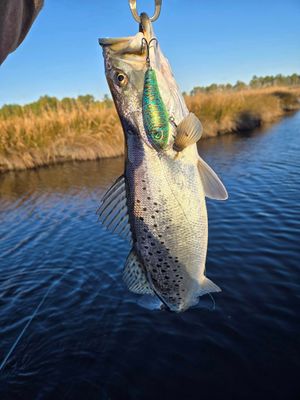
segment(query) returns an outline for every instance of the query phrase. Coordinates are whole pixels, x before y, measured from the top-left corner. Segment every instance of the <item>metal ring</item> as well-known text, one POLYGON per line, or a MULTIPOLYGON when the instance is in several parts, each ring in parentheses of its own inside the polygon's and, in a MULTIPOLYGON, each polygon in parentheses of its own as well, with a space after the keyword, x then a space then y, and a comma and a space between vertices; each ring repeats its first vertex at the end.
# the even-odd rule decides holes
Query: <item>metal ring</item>
MULTIPOLYGON (((141 19, 137 12, 136 1, 137 0, 129 0, 129 5, 133 16, 135 20, 139 23, 141 23, 141 19)), ((160 14, 161 10, 161 8, 162 0, 155 0, 155 10, 154 15, 150 18, 149 18, 151 22, 153 22, 157 20, 160 14)))

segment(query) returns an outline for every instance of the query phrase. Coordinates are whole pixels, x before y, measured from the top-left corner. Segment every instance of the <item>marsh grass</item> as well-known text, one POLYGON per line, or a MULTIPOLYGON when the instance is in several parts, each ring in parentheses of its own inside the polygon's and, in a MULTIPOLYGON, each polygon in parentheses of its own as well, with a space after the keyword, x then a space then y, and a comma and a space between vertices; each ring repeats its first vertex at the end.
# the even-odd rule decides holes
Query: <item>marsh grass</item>
MULTIPOLYGON (((54 107, 50 107, 47 103, 39 108, 14 106, 11 110, 0 112, 0 172, 17 169, 24 169, 71 160, 91 160, 108 157, 116 157, 124 154, 124 141, 122 129, 115 109, 108 102, 91 102, 85 104, 77 100, 73 100, 67 107, 57 100, 54 107)), ((209 137, 236 131, 252 129, 264 123, 276 120, 287 111, 299 108, 299 89, 277 88, 272 87, 265 89, 247 89, 239 91, 229 91, 202 93, 185 97, 188 108, 200 118, 204 127, 203 137, 209 137)))
POLYGON ((102 104, 95 103, 88 106, 76 104, 67 110, 59 105, 54 109, 46 108, 37 114, 28 109, 20 114, 0 119, 0 171, 16 169, 23 169, 70 160, 91 160, 99 158, 121 156, 124 151, 124 141, 121 127, 115 109, 106 107, 102 104))
POLYGON ((193 96, 186 96, 185 100, 190 111, 194 112, 202 122, 204 129, 204 137, 209 137, 227 133, 253 129, 265 123, 272 122, 280 117, 287 111, 295 110, 299 108, 299 103, 298 98, 299 92, 281 88, 267 88, 265 89, 247 89, 235 92, 235 91, 205 93, 199 93, 193 96))

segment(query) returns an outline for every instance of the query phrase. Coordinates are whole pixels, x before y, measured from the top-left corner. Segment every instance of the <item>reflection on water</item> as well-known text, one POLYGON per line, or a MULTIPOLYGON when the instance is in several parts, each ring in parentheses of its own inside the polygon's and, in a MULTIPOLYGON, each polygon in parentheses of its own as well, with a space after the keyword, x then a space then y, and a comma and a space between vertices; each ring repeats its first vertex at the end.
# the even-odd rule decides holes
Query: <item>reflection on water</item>
POLYGON ((262 132, 240 136, 230 135, 200 142, 200 152, 222 177, 230 196, 227 202, 208 201, 209 226, 208 274, 211 279, 223 288, 223 292, 214 296, 216 303, 215 310, 209 297, 201 299, 199 306, 179 315, 145 308, 138 296, 129 293, 123 285, 121 278, 122 267, 129 250, 128 244, 107 232, 97 221, 95 213, 103 191, 122 173, 123 159, 59 165, 49 168, 0 175, 0 316, 0 364, 45 295, 38 314, 31 322, 0 374, 0 399, 167 399, 197 399, 204 396, 212 399, 299 398, 300 388, 298 376, 300 343, 299 327, 300 193, 299 177, 300 113, 262 132))

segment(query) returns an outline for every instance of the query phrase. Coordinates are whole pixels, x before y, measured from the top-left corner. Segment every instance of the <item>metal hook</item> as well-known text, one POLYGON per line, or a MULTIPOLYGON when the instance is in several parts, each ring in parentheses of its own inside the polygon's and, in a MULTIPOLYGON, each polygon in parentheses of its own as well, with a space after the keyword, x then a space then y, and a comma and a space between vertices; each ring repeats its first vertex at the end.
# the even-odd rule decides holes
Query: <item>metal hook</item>
POLYGON ((142 46, 145 42, 147 51, 146 61, 147 67, 150 67, 150 48, 151 42, 155 41, 156 43, 156 47, 158 43, 158 40, 156 38, 152 38, 149 42, 145 39, 147 38, 142 38, 142 46))
MULTIPOLYGON (((137 12, 136 0, 129 0, 129 5, 133 16, 135 20, 139 23, 141 23, 141 19, 137 12)), ((153 15, 150 19, 151 22, 153 22, 157 20, 160 14, 161 10, 161 8, 162 0, 155 0, 155 11, 153 15)))

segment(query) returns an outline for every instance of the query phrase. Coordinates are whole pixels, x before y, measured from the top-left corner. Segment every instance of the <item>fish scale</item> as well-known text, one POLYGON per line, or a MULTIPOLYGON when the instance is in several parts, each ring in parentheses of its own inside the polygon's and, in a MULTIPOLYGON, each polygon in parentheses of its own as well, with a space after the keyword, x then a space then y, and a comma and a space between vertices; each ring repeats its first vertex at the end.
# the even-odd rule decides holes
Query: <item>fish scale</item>
MULTIPOLYGON (((190 193, 188 176, 184 176, 184 172, 190 173, 190 167, 184 171, 168 167, 168 159, 163 158, 158 161, 158 155, 145 145, 143 149, 143 158, 142 163, 138 155, 135 159, 139 165, 129 164, 127 173, 130 193, 132 194, 129 206, 133 211, 134 218, 131 219, 131 227, 136 235, 136 247, 141 260, 147 269, 151 280, 159 297, 165 299, 170 307, 176 309, 185 307, 196 302, 198 283, 205 265, 207 226, 205 202, 201 205, 201 186, 193 186, 193 192, 190 193), (198 211, 195 218, 190 212, 191 207, 198 211), (183 223, 187 215, 190 219, 189 224, 183 223), (182 187, 181 182, 186 182, 186 188, 182 187), (178 183, 177 189, 174 185, 175 179, 178 183), (183 179, 178 179, 179 173, 183 179)), ((135 152, 136 148, 127 150, 135 152)), ((198 174, 196 166, 194 174, 198 174)))

